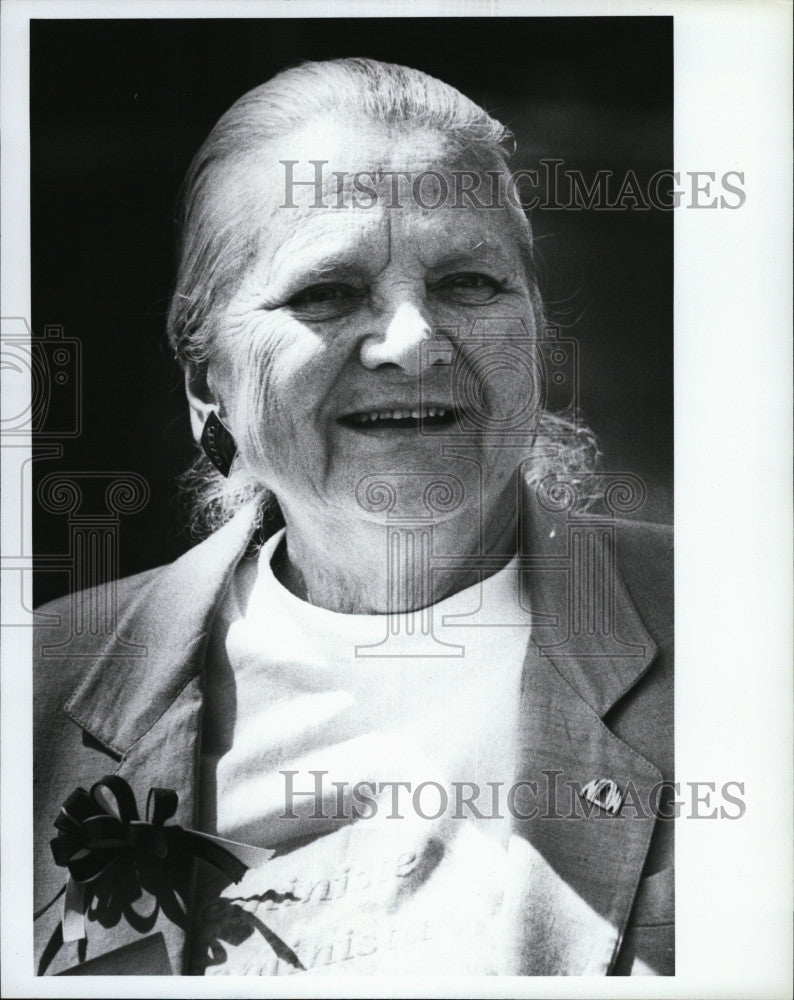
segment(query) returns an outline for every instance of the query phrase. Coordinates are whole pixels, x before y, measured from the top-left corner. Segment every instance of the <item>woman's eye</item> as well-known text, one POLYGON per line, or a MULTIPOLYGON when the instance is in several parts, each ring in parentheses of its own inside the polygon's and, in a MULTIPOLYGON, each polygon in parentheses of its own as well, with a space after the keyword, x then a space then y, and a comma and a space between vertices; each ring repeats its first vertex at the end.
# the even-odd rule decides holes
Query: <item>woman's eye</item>
POLYGON ((501 284, 495 279, 483 274, 466 272, 452 275, 445 278, 436 284, 436 289, 449 298, 466 303, 478 304, 488 302, 497 296, 501 290, 501 284))
POLYGON ((350 308, 356 304, 361 297, 359 292, 351 286, 342 284, 330 283, 322 283, 305 288, 291 297, 286 305, 296 310, 307 312, 324 313, 332 313, 350 308))

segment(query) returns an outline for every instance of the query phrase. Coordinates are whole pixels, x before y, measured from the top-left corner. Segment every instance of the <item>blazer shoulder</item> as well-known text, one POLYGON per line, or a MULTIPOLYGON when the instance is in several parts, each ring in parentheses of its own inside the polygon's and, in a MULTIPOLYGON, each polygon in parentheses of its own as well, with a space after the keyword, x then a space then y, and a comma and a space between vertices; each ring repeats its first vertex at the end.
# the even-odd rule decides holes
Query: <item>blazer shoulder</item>
POLYGON ((33 663, 34 703, 52 706, 56 701, 65 699, 100 650, 103 640, 102 629, 111 613, 116 622, 122 621, 128 609, 162 573, 167 566, 161 566, 89 588, 70 592, 35 608, 37 619, 33 629, 33 663))
POLYGON ((673 549, 674 529, 672 525, 638 520, 618 519, 616 525, 619 538, 625 541, 629 555, 634 550, 641 550, 646 552, 650 549, 658 556, 671 558, 673 549))
MULTIPOLYGON (((81 590, 69 592, 36 607, 36 612, 42 616, 47 615, 60 617, 69 612, 76 602, 90 606, 98 601, 108 586, 115 585, 119 611, 122 612, 128 600, 136 596, 140 590, 153 580, 166 569, 168 564, 160 566, 126 577, 81 590)), ((45 623, 36 627, 49 627, 55 623, 45 623)))
POLYGON ((639 521, 619 520, 616 524, 616 546, 617 564, 621 575, 642 619, 652 634, 668 634, 672 631, 674 598, 674 531, 671 525, 639 521))

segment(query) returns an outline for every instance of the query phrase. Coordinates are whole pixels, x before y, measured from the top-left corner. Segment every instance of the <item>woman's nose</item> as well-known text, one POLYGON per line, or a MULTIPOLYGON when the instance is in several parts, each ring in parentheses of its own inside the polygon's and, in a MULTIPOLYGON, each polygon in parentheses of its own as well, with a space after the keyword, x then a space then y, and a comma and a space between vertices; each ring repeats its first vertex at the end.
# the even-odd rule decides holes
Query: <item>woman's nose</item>
POLYGON ((409 375, 418 375, 423 367, 423 344, 431 335, 432 327, 420 303, 413 301, 401 301, 389 314, 381 331, 369 334, 362 343, 360 353, 361 362, 367 368, 373 370, 385 365, 396 365, 409 375))

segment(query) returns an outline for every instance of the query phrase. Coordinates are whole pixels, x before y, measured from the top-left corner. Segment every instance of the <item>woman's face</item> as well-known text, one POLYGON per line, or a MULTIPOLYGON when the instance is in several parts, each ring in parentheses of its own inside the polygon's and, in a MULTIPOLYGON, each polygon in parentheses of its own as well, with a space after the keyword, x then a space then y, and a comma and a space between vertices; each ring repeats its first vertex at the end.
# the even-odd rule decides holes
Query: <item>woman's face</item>
MULTIPOLYGON (((437 170, 452 177, 442 138, 422 131, 398 138, 375 126, 351 126, 340 119, 289 138, 275 156, 252 160, 241 196, 251 199, 258 246, 239 286, 217 319, 217 349, 208 368, 207 382, 249 468, 273 491, 286 511, 337 511, 344 516, 383 516, 367 488, 380 481, 394 490, 394 516, 426 513, 427 487, 436 482, 453 491, 434 516, 463 509, 488 511, 527 452, 539 401, 539 380, 536 373, 532 303, 513 222, 505 209, 457 205, 452 195, 438 208, 425 208, 412 197, 410 180, 396 197, 391 177, 378 187, 378 196, 351 204, 350 177, 357 172, 437 170), (347 194, 341 200, 330 191, 320 200, 312 185, 285 187, 284 159, 295 161, 293 180, 313 178, 312 160, 326 160, 325 174, 344 171, 347 194)), ((428 205, 435 198, 429 181, 418 197, 428 205)))

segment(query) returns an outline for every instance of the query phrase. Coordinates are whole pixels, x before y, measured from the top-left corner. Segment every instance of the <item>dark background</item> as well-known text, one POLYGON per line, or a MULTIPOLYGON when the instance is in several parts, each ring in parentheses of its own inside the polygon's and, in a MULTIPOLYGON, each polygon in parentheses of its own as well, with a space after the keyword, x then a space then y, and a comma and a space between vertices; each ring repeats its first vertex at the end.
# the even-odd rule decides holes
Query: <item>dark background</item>
MULTIPOLYGON (((513 129, 519 142, 514 167, 537 167, 539 158, 560 158, 591 180, 597 170, 635 171, 641 181, 673 164, 673 77, 672 18, 559 18, 32 21, 31 29, 31 214, 33 333, 39 337, 50 323, 81 343, 81 434, 63 441, 63 458, 34 462, 34 481, 56 470, 133 471, 145 476, 152 493, 146 508, 120 522, 120 573, 125 575, 174 559, 192 543, 181 530, 174 478, 189 462, 192 448, 180 374, 165 345, 165 319, 173 277, 176 195, 189 161, 216 120, 239 95, 296 61, 361 55, 415 66, 454 85, 513 129)), ((605 469, 636 472, 649 484, 649 499, 637 516, 672 522, 673 364, 673 212, 535 210, 530 213, 542 253, 545 297, 563 333, 580 342, 583 414, 602 442, 605 469)), ((34 542, 37 555, 65 553, 69 545, 67 519, 34 505, 34 542)), ((36 604, 65 591, 70 583, 64 571, 37 572, 34 588, 36 604)))

